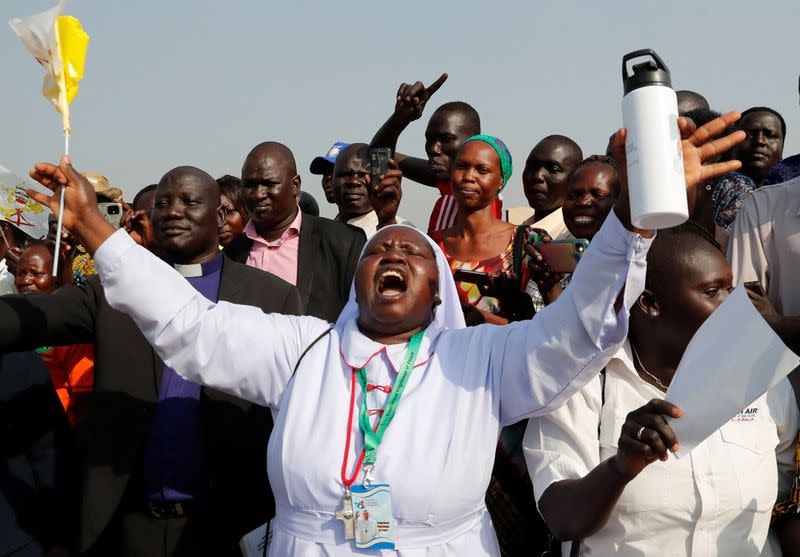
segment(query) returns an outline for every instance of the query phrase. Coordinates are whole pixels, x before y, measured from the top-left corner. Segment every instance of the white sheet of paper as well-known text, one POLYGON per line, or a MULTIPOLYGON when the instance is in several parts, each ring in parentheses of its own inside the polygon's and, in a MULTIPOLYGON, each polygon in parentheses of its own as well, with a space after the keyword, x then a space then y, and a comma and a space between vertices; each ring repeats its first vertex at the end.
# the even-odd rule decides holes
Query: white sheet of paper
POLYGON ((739 285, 703 324, 689 343, 664 399, 682 408, 682 418, 668 420, 680 444, 679 457, 687 454, 748 405, 774 386, 800 363, 800 358, 788 349, 760 315, 750 301, 744 287, 739 285))

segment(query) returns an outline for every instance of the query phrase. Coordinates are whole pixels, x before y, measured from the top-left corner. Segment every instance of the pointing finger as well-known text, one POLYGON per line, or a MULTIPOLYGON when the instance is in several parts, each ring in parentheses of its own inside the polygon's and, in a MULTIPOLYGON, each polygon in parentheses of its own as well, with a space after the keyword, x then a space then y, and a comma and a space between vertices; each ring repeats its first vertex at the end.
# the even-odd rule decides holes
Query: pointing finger
POLYGON ((425 90, 429 96, 434 94, 444 83, 448 78, 448 74, 445 72, 425 90))

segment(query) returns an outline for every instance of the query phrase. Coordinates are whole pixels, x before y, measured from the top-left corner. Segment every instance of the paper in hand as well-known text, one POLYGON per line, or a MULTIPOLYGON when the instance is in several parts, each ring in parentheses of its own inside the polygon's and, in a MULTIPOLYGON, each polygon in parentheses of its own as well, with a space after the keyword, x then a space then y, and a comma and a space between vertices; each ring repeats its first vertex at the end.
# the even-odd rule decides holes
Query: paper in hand
POLYGON ((800 363, 800 358, 790 351, 759 314, 751 302, 743 286, 738 286, 702 325, 689 343, 664 399, 682 408, 682 417, 678 419, 667 418, 680 444, 679 457, 687 454, 743 409, 773 387, 800 363))

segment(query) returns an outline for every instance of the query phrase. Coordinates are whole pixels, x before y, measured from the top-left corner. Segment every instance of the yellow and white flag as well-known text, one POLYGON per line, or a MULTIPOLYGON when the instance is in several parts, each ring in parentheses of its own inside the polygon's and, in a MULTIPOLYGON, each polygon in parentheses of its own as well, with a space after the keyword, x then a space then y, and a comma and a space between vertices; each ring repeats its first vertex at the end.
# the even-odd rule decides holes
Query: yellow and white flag
POLYGON ((73 17, 61 14, 66 0, 61 0, 58 5, 44 12, 21 19, 15 17, 9 24, 35 59, 44 67, 46 71, 42 93, 62 115, 64 133, 70 135, 70 115, 69 106, 78 91, 78 82, 83 78, 84 65, 89 37, 83 30, 79 21, 73 17))

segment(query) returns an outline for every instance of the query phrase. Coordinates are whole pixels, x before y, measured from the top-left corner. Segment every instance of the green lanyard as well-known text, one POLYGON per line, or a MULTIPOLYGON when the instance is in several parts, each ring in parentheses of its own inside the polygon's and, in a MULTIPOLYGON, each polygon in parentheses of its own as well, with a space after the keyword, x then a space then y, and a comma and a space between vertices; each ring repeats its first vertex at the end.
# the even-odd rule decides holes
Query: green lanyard
POLYGON ((359 422, 360 428, 364 435, 365 454, 364 465, 373 465, 377 455, 377 451, 387 428, 391 422, 413 368, 421 343, 424 334, 424 330, 417 333, 411 337, 396 380, 377 428, 374 433, 369 419, 369 410, 367 406, 367 382, 365 368, 360 368, 356 373, 364 395, 360 409, 359 422))

